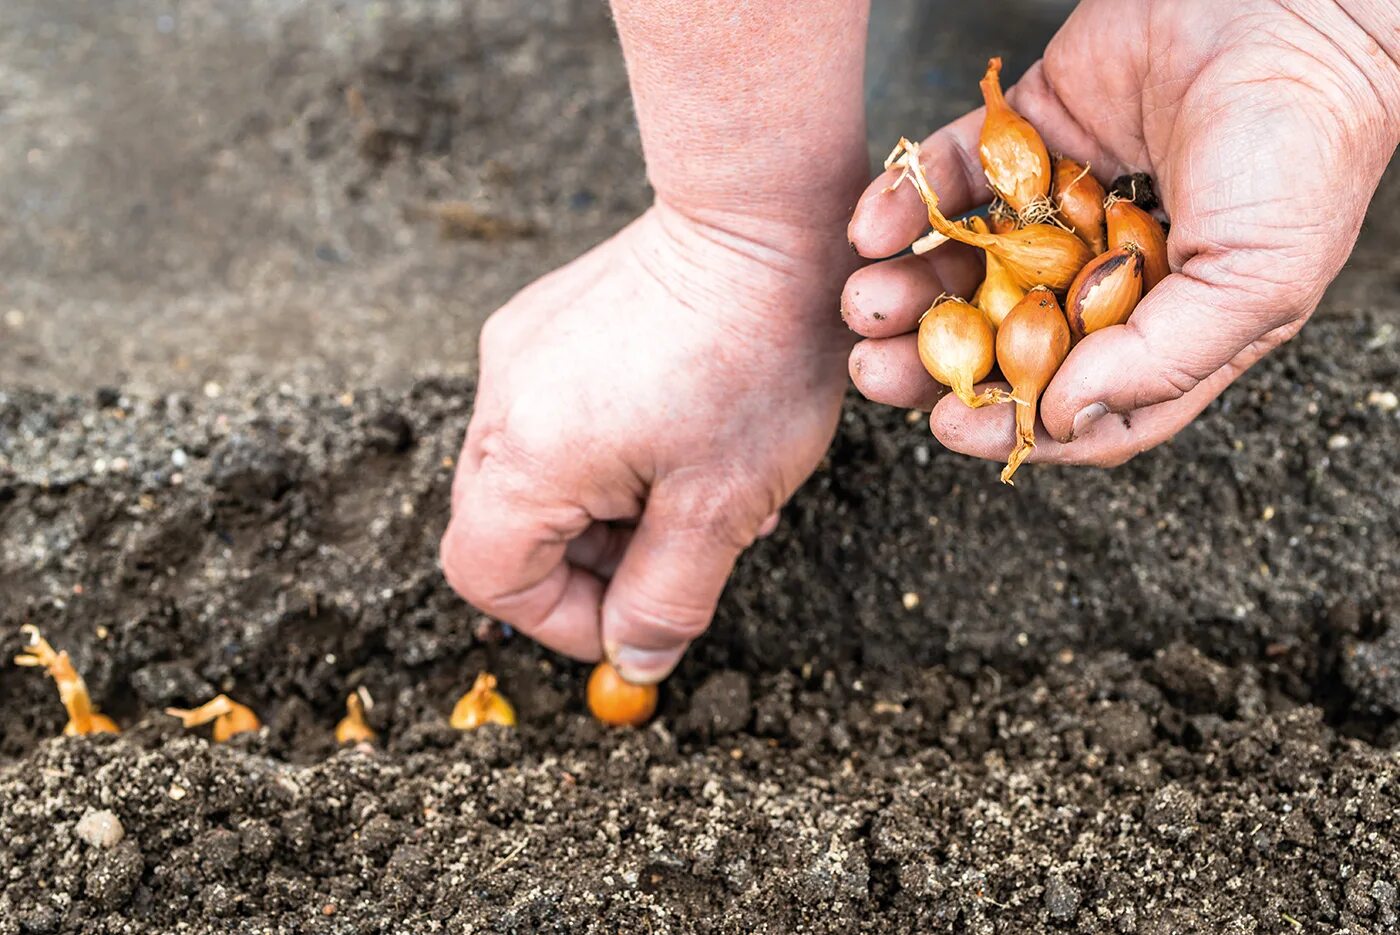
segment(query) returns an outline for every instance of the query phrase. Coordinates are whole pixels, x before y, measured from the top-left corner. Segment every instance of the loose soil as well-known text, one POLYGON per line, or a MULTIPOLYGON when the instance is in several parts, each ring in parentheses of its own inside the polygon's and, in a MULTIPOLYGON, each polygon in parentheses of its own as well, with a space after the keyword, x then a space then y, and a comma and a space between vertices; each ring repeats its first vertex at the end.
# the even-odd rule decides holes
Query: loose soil
MULTIPOLYGON (((503 632, 453 597, 435 566, 453 464, 474 396, 468 348, 479 318, 519 284, 606 234, 646 202, 624 82, 601 3, 421 3, 391 17, 376 4, 184 2, 175 15, 147 0, 99 22, 76 0, 16 0, 0 14, 4 114, 1 247, 11 260, 0 337, 0 933, 770 932, 1389 932, 1400 926, 1400 761, 1400 485, 1392 465, 1400 433, 1400 269, 1394 260, 1400 187, 1386 186, 1352 266, 1299 339, 1258 366, 1177 440, 1113 472, 1030 467, 1014 491, 996 483, 997 466, 941 451, 918 418, 851 400, 828 459, 739 566, 712 628, 665 687, 660 714, 645 730, 603 730, 583 709, 585 670, 503 632), (27 621, 69 652, 121 737, 67 738, 51 681, 11 663, 27 621), (257 709, 266 728, 219 746, 159 713, 224 691, 257 709), (522 715, 518 730, 451 731, 449 707, 481 669, 494 672, 522 715), (447 242, 403 205, 459 197, 500 222, 447 242), (350 690, 372 695, 376 746, 338 750, 330 735, 350 690), (375 119, 371 128, 346 103, 353 87, 375 119)), ((874 39, 907 48, 872 60, 874 146, 961 109, 982 49, 1019 21, 1038 42, 1064 4, 1036 2, 1029 20, 1011 3, 981 4, 960 33, 915 5, 886 3, 874 39)))
POLYGON ((26 619, 71 652, 101 705, 128 728, 120 738, 55 739, 64 717, 44 676, 6 666, 1 684, 0 932, 297 931, 1024 931, 1052 926, 1103 932, 1284 931, 1295 918, 1312 930, 1387 931, 1396 920, 1400 591, 1395 584, 1400 488, 1389 462, 1400 440, 1400 420, 1373 391, 1400 378, 1400 338, 1392 320, 1363 314, 1318 321, 1173 443, 1112 472, 1035 468, 1015 491, 995 483, 996 466, 941 452, 905 414, 851 402, 829 459, 786 509, 779 532, 745 557, 710 632, 667 685, 659 718, 643 731, 605 731, 586 715, 580 694, 586 671, 485 626, 450 594, 434 565, 454 453, 470 410, 470 383, 426 380, 405 393, 332 398, 273 391, 240 399, 0 394, 2 655, 13 656, 26 619), (264 714, 266 730, 219 747, 184 733, 159 709, 202 700, 224 690, 264 714), (444 723, 452 701, 480 669, 495 671, 522 714, 520 729, 457 734, 444 723), (371 692, 378 748, 335 751, 330 732, 354 686, 371 692), (106 850, 82 842, 74 828, 88 811, 114 812, 126 836, 106 850))

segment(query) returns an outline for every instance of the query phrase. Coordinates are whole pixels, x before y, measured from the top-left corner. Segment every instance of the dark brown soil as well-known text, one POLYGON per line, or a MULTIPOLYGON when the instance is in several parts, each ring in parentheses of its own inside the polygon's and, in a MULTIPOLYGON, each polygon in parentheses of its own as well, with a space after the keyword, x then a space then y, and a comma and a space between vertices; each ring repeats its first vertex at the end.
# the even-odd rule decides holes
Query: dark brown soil
MULTIPOLYGON (((331 0, 130 0, 107 11, 77 0, 9 0, 0 10, 0 252, 7 260, 0 316, 0 933, 774 932, 1389 932, 1400 926, 1400 583, 1399 409, 1400 184, 1385 187, 1352 264, 1301 339, 1261 365, 1173 443, 1114 472, 1034 468, 1014 492, 996 483, 997 467, 942 452, 917 418, 852 401, 828 461, 785 510, 781 529, 744 558, 713 627, 665 688, 659 717, 643 731, 604 731, 583 710, 584 670, 498 632, 449 593, 435 565, 452 464, 471 407, 474 330, 518 286, 624 224, 648 199, 616 47, 602 2, 478 0, 389 5, 331 0), (72 655, 123 736, 68 740, 51 682, 11 663, 27 620, 72 655), (159 712, 222 691, 255 707, 267 727, 216 747, 159 712), (458 734, 445 724, 452 702, 482 668, 495 672, 522 715, 519 729, 458 734), (349 691, 363 685, 374 698, 375 748, 337 751, 330 734, 349 691), (445 240, 413 207, 444 198, 467 204, 465 240, 445 240)), ((962 110, 989 48, 1024 66, 1071 3, 1042 0, 959 5, 877 2, 870 73, 873 154, 962 110)))
POLYGON ((668 684, 659 718, 645 731, 603 731, 582 710, 582 671, 513 638, 496 645, 443 584, 433 562, 454 452, 471 404, 467 383, 422 381, 406 394, 308 398, 274 391, 244 401, 0 394, 0 567, 5 658, 26 618, 73 654, 100 703, 128 728, 120 739, 51 739, 64 720, 46 678, 6 666, 1 681, 0 932, 150 932, 198 918, 206 931, 689 931, 1210 931, 1389 930, 1396 918, 1396 712, 1400 710, 1399 484, 1390 465, 1400 421, 1373 392, 1400 377, 1400 341, 1391 318, 1358 315, 1317 322, 1173 444, 1114 472, 1036 469, 1016 491, 995 484, 996 467, 939 452, 903 414, 852 403, 829 461, 786 509, 781 530, 743 561, 714 627, 668 684), (264 714, 266 730, 221 747, 184 735, 159 708, 200 701, 224 689, 264 714), (523 715, 520 729, 458 734, 444 724, 451 702, 480 668, 495 670, 523 715), (335 752, 329 735, 347 691, 362 684, 373 694, 379 750, 335 752), (101 809, 116 814, 126 837, 108 850, 78 840, 76 822, 101 809))

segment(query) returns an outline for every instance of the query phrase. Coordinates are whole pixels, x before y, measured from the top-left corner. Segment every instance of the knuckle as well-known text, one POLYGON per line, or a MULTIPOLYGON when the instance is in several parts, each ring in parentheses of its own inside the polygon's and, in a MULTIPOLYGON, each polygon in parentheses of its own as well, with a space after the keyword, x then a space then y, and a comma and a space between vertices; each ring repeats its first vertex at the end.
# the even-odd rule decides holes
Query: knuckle
POLYGON ((618 609, 619 616, 632 627, 642 629, 658 636, 664 636, 666 642, 688 642, 702 635, 709 626, 713 612, 713 606, 665 597, 653 593, 643 592, 630 595, 626 604, 618 609))
POLYGON ((781 506, 779 499, 761 492, 763 488, 744 475, 730 470, 700 478, 689 478, 686 483, 671 486, 666 492, 664 510, 668 524, 679 535, 688 535, 736 552, 742 551, 752 544, 764 519, 781 506))

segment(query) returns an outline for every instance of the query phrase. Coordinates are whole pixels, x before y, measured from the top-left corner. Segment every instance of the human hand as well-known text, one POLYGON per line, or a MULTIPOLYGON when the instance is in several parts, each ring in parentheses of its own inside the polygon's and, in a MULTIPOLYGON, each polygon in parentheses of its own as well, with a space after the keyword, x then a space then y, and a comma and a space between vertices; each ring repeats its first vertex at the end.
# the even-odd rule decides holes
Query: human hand
POLYGON ((831 211, 827 225, 773 230, 763 243, 658 206, 595 250, 529 286, 491 317, 482 332, 479 390, 453 487, 453 516, 442 543, 442 563, 451 586, 475 605, 557 651, 591 661, 604 650, 626 679, 655 682, 669 673, 690 641, 705 630, 737 556, 777 522, 776 512, 822 458, 834 431, 845 386, 844 363, 852 339, 832 314, 841 282, 856 262, 841 239, 839 212, 831 211))
MULTIPOLYGON (((1041 132, 1050 150, 1090 164, 1101 180, 1137 170, 1153 175, 1170 221, 1169 256, 1173 273, 1142 301, 1127 324, 1091 334, 1073 350, 1041 399, 1042 423, 1032 461, 1114 466, 1171 437, 1256 360, 1298 332, 1349 255, 1371 196, 1400 138, 1400 45, 1386 4, 1247 0, 1223 6, 1211 0, 1085 0, 1007 98, 1041 132)), ((945 246, 927 257, 905 256, 867 267, 850 276, 843 297, 844 316, 863 340, 852 352, 849 369, 858 388, 874 401, 910 408, 932 408, 931 429, 945 446, 967 454, 1004 461, 1015 440, 1010 407, 970 409, 935 384, 919 363, 914 335, 920 315, 944 289, 966 295, 979 272, 972 254, 945 246)), ((969 211, 990 198, 977 153, 982 109, 934 133, 923 145, 923 163, 947 215, 969 211)), ((910 185, 887 191, 896 174, 889 171, 870 185, 850 221, 849 238, 864 257, 889 257, 924 231, 926 212, 910 185)))

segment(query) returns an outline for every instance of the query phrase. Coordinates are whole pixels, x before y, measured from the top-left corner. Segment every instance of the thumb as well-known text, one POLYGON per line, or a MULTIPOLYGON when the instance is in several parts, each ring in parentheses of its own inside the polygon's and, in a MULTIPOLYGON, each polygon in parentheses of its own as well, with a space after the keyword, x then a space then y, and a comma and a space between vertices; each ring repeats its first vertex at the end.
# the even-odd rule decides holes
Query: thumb
POLYGON ((665 678, 676 666, 690 642, 706 630, 737 557, 756 534, 759 516, 745 535, 731 535, 725 521, 697 524, 693 515, 652 502, 648 507, 606 592, 602 612, 602 640, 607 657, 626 680, 637 683, 655 683, 665 678))
POLYGON ((1142 301, 1127 323, 1091 334, 1074 348, 1042 397, 1040 414, 1047 431, 1061 443, 1085 435, 1092 424, 1108 412, 1128 413, 1182 397, 1256 343, 1264 350, 1283 342, 1301 327, 1305 311, 1274 290, 1228 285, 1196 278, 1184 271, 1169 276, 1142 301))

